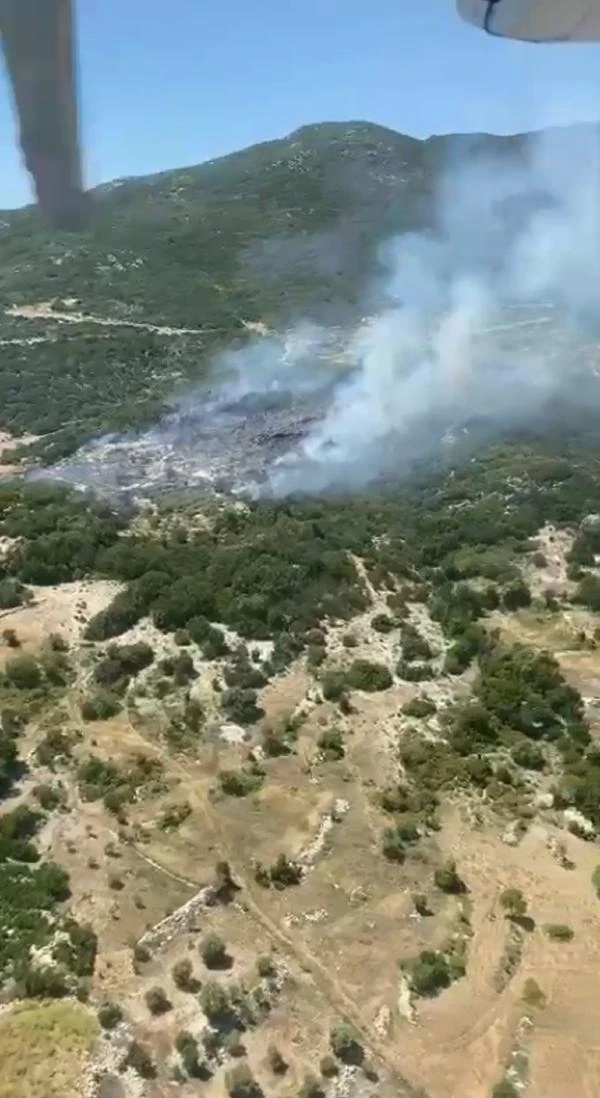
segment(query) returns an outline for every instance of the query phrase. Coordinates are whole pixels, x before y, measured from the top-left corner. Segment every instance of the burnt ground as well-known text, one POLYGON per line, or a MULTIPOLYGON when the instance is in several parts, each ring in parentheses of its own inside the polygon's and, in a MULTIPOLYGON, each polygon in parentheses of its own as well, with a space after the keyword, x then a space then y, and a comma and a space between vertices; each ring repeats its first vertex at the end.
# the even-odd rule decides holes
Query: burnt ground
POLYGON ((54 479, 126 502, 184 490, 197 494, 283 495, 295 491, 366 487, 383 473, 394 478, 424 460, 456 460, 497 435, 506 437, 514 427, 563 426, 599 405, 600 347, 597 335, 548 306, 499 309, 496 325, 478 331, 458 362, 440 363, 420 392, 418 408, 414 402, 413 376, 428 368, 426 347, 413 371, 400 363, 388 396, 384 387, 370 404, 370 387, 380 385, 372 363, 361 371, 351 345, 340 336, 335 346, 301 348, 292 362, 286 360, 285 340, 254 346, 257 366, 218 388, 186 394, 156 425, 142 432, 97 439, 49 469, 29 470, 28 476, 54 479), (373 440, 346 438, 343 455, 329 435, 332 410, 339 405, 342 386, 351 394, 355 380, 365 380, 364 416, 378 416, 378 401, 390 415, 385 433, 375 427, 373 440), (265 377, 262 355, 268 367, 265 377))
POLYGON ((235 396, 207 394, 174 409, 154 427, 142 434, 106 438, 95 441, 42 474, 47 477, 119 497, 146 497, 184 488, 202 492, 231 492, 258 489, 275 461, 301 443, 323 416, 329 396, 325 391, 297 394, 281 390, 270 393, 235 396))

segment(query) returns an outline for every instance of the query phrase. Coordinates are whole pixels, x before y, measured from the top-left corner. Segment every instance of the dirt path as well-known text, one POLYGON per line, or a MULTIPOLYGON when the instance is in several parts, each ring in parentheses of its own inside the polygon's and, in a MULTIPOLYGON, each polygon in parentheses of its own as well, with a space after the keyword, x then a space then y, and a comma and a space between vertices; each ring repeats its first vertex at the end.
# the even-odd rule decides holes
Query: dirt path
MULTIPOLYGON (((206 327, 200 328, 187 328, 153 324, 149 322, 131 320, 126 318, 100 317, 95 315, 78 312, 56 310, 50 304, 41 303, 37 305, 10 306, 4 310, 7 316, 29 319, 44 319, 57 321, 70 324, 94 324, 107 327, 129 327, 163 335, 196 335, 201 336, 205 334, 227 331, 223 328, 206 327)), ((32 337, 23 342, 43 342, 45 337, 32 337)), ((8 340, 4 342, 22 342, 18 340, 8 340)))
MULTIPOLYGON (((348 1019, 357 1031, 366 1051, 384 1066, 393 1078, 398 1087, 397 1098, 427 1098, 423 1091, 415 1089, 403 1076, 398 1062, 375 1036, 355 1001, 349 997, 337 980, 321 962, 298 942, 289 936, 264 910, 255 897, 254 887, 236 863, 235 856, 225 839, 218 816, 200 795, 196 793, 187 768, 180 762, 171 758, 169 770, 185 781, 188 798, 204 817, 209 827, 218 838, 222 857, 229 862, 233 876, 243 890, 246 913, 261 927, 283 952, 293 957, 302 969, 311 976, 318 990, 339 1015, 348 1019)), ((170 872, 153 859, 149 859, 132 844, 134 850, 160 872, 173 876, 170 872)), ((205 892, 205 887, 186 879, 185 883, 205 892)))

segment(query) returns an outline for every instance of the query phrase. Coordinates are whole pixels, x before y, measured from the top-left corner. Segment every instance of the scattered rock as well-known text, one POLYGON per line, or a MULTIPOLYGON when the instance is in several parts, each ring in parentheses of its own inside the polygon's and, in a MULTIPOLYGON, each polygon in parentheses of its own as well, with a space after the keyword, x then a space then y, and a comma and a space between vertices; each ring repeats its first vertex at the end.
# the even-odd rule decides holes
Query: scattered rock
POLYGON ((600 528, 600 514, 596 513, 590 513, 581 520, 580 527, 584 530, 596 530, 600 528))
POLYGON ((246 738, 246 733, 243 727, 240 726, 233 723, 227 723, 220 726, 218 732, 220 738, 230 745, 243 744, 246 738))
POLYGON ((335 823, 341 822, 350 809, 350 805, 348 801, 340 798, 335 801, 330 813, 332 821, 335 823))
POLYGON ((534 807, 541 809, 551 809, 554 805, 554 795, 549 792, 539 792, 535 794, 534 803, 534 807))
POLYGON ((508 826, 501 836, 501 841, 506 845, 513 846, 518 846, 523 834, 521 822, 520 820, 515 820, 508 826))
POLYGON ((167 916, 144 934, 139 940, 138 944, 142 944, 153 951, 160 948, 169 942, 175 937, 191 930, 196 924, 196 918, 200 910, 213 907, 216 899, 215 888, 211 885, 202 889, 194 896, 171 914, 167 916))
POLYGON ((595 829, 594 825, 591 821, 575 808, 568 808, 564 810, 563 817, 565 823, 570 830, 587 838, 592 838, 595 834, 595 829))
POLYGON ((397 1002, 397 1008, 399 1015, 413 1025, 415 1021, 415 1011, 412 1002, 410 985, 408 979, 404 973, 401 973, 399 978, 397 1002))
POLYGON ((390 1008, 385 1004, 380 1007, 373 1024, 373 1027, 378 1039, 383 1040, 387 1038, 391 1029, 392 1016, 390 1008))

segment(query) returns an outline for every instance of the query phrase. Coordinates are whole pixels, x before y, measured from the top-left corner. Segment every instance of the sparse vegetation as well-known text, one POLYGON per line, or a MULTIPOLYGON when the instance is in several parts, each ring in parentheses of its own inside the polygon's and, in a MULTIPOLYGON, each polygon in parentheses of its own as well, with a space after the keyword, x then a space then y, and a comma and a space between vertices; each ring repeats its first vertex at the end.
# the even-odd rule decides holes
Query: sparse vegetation
POLYGON ((229 796, 240 797, 244 797, 260 789, 264 779, 264 773, 255 767, 237 771, 225 770, 220 772, 219 777, 219 785, 222 792, 229 796))
POLYGON ((574 933, 571 927, 565 924, 548 924, 543 928, 546 934, 552 941, 568 942, 572 940, 574 936, 574 933))
POLYGON ((262 979, 268 979, 275 975, 276 971, 276 966, 273 957, 269 954, 265 954, 258 957, 257 962, 257 970, 258 976, 262 979))
POLYGON ((435 714, 437 708, 434 702, 425 696, 419 697, 418 696, 405 703, 402 709, 402 713, 406 716, 414 717, 419 719, 426 718, 435 714))
POLYGON ((347 1021, 338 1021, 332 1028, 330 1032, 330 1043, 333 1054, 345 1064, 356 1064, 362 1062, 364 1053, 359 1036, 353 1027, 347 1021))
POLYGON ((323 756, 323 758, 329 761, 334 761, 342 759, 345 754, 345 749, 341 730, 337 728, 327 728, 319 735, 318 745, 323 756))
POLYGON ((495 1085, 492 1091, 492 1098, 520 1098, 519 1092, 512 1082, 508 1079, 504 1079, 495 1085))
POLYGON ((230 966, 231 962, 227 952, 227 948, 225 943, 217 934, 211 934, 202 940, 200 949, 203 961, 206 967, 210 969, 218 969, 230 966))
POLYGON ((466 892, 466 885, 459 875, 454 860, 449 860, 442 866, 437 868, 434 873, 434 882, 437 888, 444 892, 457 895, 466 892))
POLYGON ((240 1063, 226 1073, 226 1085, 227 1091, 231 1098, 259 1098, 262 1093, 261 1089, 254 1077, 247 1063, 240 1063))
MULTIPOLYGON (((5 671, 0 678, 0 796, 17 791, 25 808, 4 804, 0 826, 0 973, 3 995, 86 997, 97 951, 94 932, 69 920, 69 876, 45 858, 36 834, 69 799, 50 849, 75 866, 74 895, 110 888, 111 935, 129 942, 131 895, 140 895, 137 934, 169 914, 184 880, 206 881, 226 849, 247 875, 254 840, 267 864, 254 867, 263 886, 282 890, 301 884, 304 867, 276 851, 302 833, 301 811, 315 821, 331 793, 347 782, 352 822, 339 828, 297 897, 265 896, 252 885, 224 912, 238 890, 227 862, 218 863, 208 902, 229 935, 245 905, 279 909, 314 945, 324 882, 354 903, 381 903, 388 878, 403 888, 402 930, 435 945, 404 964, 406 983, 415 997, 435 995, 464 973, 468 934, 466 887, 454 862, 436 868, 433 832, 445 823, 448 804, 468 805, 477 829, 525 823, 537 813, 574 807, 584 818, 578 834, 600 830, 600 759, 579 693, 564 680, 562 648, 551 654, 565 608, 575 620, 567 642, 587 656, 599 642, 588 614, 600 610, 600 532, 594 518, 600 510, 597 428, 579 409, 573 427, 563 401, 559 414, 547 409, 538 426, 482 445, 476 423, 445 461, 362 493, 199 505, 169 498, 136 514, 46 484, 4 481, 0 487, 0 533, 7 543, 0 564, 0 610, 15 611, 31 599, 27 586, 117 580, 120 594, 86 625, 84 646, 46 634, 38 652, 19 616, 7 617, 5 671), (308 678, 306 736, 293 721, 280 722, 267 683, 297 659, 291 680, 308 678), (79 816, 106 824, 120 834, 104 857, 123 856, 118 873, 80 838, 79 816), (536 574, 531 613, 532 591, 525 580, 531 568, 555 568, 564 537, 575 539, 568 561, 569 585, 537 595, 546 577, 536 574), (171 843, 172 857, 164 857, 169 898, 136 880, 171 843), (246 728, 246 745, 217 743, 214 728, 225 719, 246 728), (142 736, 164 767, 123 756, 135 736, 142 736), (130 645, 114 641, 143 620, 139 634, 160 639, 130 645), (381 827, 381 851, 395 866, 373 858, 372 828, 381 827), (374 860, 378 886, 351 875, 374 860), (384 759, 380 730, 400 736, 384 759), (411 701, 398 681, 425 684, 411 701), (429 922, 408 921, 412 888, 412 908, 429 922), (389 692, 382 702, 357 695, 389 692)), ((72 451, 85 437, 144 423, 161 412, 163 396, 204 370, 219 346, 246 339, 245 323, 263 321, 276 331, 286 302, 298 316, 318 285, 322 301, 355 309, 360 288, 345 270, 313 278, 301 262, 275 286, 256 276, 256 250, 269 247, 272 228, 291 249, 351 224, 352 266, 363 270, 383 231, 370 194, 385 188, 386 223, 418 228, 411 177, 414 147, 356 124, 334 156, 342 168, 362 148, 370 177, 358 217, 339 219, 345 186, 332 186, 327 138, 315 149, 306 135, 255 152, 256 164, 244 168, 235 160, 98 194, 116 251, 113 263, 96 233, 71 250, 47 236, 32 238, 30 213, 8 214, 0 273, 5 301, 45 300, 77 290, 87 308, 198 326, 198 300, 202 299, 203 342, 136 330, 66 333, 66 325, 5 317, 6 332, 42 331, 42 344, 6 343, 0 368, 0 403, 6 425, 44 435, 30 450, 44 463, 72 451), (401 214, 389 200, 399 171, 404 182, 401 214)), ((283 980, 294 988, 283 941, 277 967, 266 953, 255 964, 233 936, 230 943, 240 981, 196 979, 188 957, 171 968, 172 984, 146 991, 149 1010, 160 1014, 172 988, 196 993, 211 1025, 201 1035, 208 1062, 187 1030, 175 1039, 179 1080, 202 1079, 221 1062, 233 1098, 261 1093, 248 1065, 224 1063, 245 1053, 240 1033, 272 1010, 273 1036, 288 1055, 273 1005, 283 980)), ((526 901, 514 887, 503 892, 503 986, 513 977, 521 957, 526 901)), ((132 1043, 126 1061, 146 1079, 165 1074, 162 1049, 132 1043)), ((228 967, 226 945, 212 934, 200 945, 207 968, 228 967), (216 938, 211 964, 203 951, 216 938)), ((435 138, 419 151, 419 199, 437 164, 435 138)), ((342 938, 333 918, 318 961, 327 970, 342 938)), ((340 1022, 334 1056, 353 1064, 354 1045, 340 1022)), ((119 1024, 122 1008, 108 1001, 98 1008, 99 1022, 107 1030, 119 1024)), ((259 1067, 283 1076, 286 1060, 276 1044, 259 1067)), ((305 1098, 322 1098, 323 1083, 309 1074, 299 1088, 305 1098)), ((543 995, 531 977, 522 990, 527 1006, 540 1006, 543 995)), ((570 927, 549 925, 544 932, 559 943, 572 940, 570 927)), ((332 1079, 340 1067, 333 1055, 321 1061, 322 1078, 332 1079)), ((475 900, 479 899, 476 862, 465 856, 475 900)), ((151 955, 138 944, 132 961, 138 974, 151 955)), ((493 1098, 515 1096, 515 1086, 503 1079, 493 1098)), ((82 626, 90 610, 81 601, 74 618, 82 626)), ((305 1069, 293 1060, 288 1089, 305 1069)), ((334 960, 344 983, 347 954, 334 960)), ((591 881, 600 896, 600 868, 591 881)))
POLYGON ((509 888, 504 890, 500 897, 500 903, 503 909, 510 918, 516 919, 525 916, 527 911, 527 904, 522 892, 518 889, 514 888, 509 888))
POLYGON ((287 858, 282 852, 270 868, 266 868, 259 862, 255 869, 255 879, 264 887, 274 887, 279 890, 298 885, 302 879, 302 867, 287 858))
POLYGON ((345 676, 345 684, 350 689, 374 692, 386 690, 392 685, 393 679, 389 669, 383 665, 363 659, 357 659, 351 665, 345 676))
POLYGON ((324 1090, 319 1080, 310 1072, 305 1075, 299 1090, 299 1098, 324 1098, 324 1090))
POLYGON ((171 1004, 163 988, 159 986, 155 986, 146 991, 145 998, 146 1005, 151 1014, 157 1015, 165 1013, 171 1009, 171 1004))
POLYGON ((107 691, 103 691, 87 698, 82 702, 81 709, 81 715, 85 721, 95 721, 108 720, 118 714, 122 708, 121 703, 118 698, 107 691))
POLYGON ((99 1022, 103 1029, 107 1030, 111 1030, 117 1027, 123 1019, 124 1015, 121 1006, 113 1001, 107 1000, 99 1006, 97 1014, 99 1022))
POLYGON ((200 1060, 198 1042, 189 1031, 181 1031, 177 1036, 175 1043, 175 1047, 180 1056, 183 1069, 187 1076, 191 1078, 197 1078, 202 1077, 207 1073, 205 1068, 200 1060))
POLYGON ((403 967, 409 977, 411 989, 416 996, 435 996, 445 988, 449 987, 452 981, 452 969, 446 956, 440 952, 429 950, 425 950, 412 960, 403 963, 403 967))
POLYGON ((546 1002, 546 996, 535 979, 530 976, 525 982, 522 998, 527 1005, 536 1008, 541 1008, 545 1006, 546 1002))
POLYGON ((193 974, 193 967, 191 961, 187 958, 183 958, 176 962, 172 969, 172 978, 177 988, 184 991, 194 992, 198 990, 199 984, 193 974))
POLYGON ((156 1077, 157 1071, 155 1065, 148 1049, 136 1040, 132 1040, 129 1045, 128 1050, 123 1062, 124 1067, 131 1067, 142 1079, 152 1079, 156 1077))
POLYGON ((280 1076, 285 1075, 288 1069, 288 1064, 277 1046, 271 1044, 268 1049, 267 1056, 271 1071, 276 1075, 280 1076))
POLYGON ((339 1072, 339 1067, 332 1055, 327 1054, 321 1058, 320 1065, 320 1071, 322 1076, 327 1079, 335 1078, 339 1072))

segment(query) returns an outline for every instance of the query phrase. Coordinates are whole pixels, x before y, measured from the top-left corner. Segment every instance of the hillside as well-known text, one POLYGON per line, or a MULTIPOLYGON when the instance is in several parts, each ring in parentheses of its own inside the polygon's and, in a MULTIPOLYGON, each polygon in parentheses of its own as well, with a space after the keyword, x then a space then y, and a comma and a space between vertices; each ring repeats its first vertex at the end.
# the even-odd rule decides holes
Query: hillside
MULTIPOLYGON (((517 360, 533 338, 538 355, 579 370, 573 398, 554 388, 536 414, 490 434, 477 428, 360 491, 256 499, 198 488, 191 445, 172 492, 132 502, 22 478, 14 461, 55 460, 95 434, 152 422, 175 390, 210 381, 214 352, 254 340, 256 377, 269 354, 290 355, 284 332, 297 318, 325 319, 331 341, 307 352, 328 395, 334 370, 348 371, 335 331, 358 313, 380 241, 403 229, 430 224, 435 181, 452 151, 521 153, 527 139, 435 138, 423 143, 358 122, 319 126, 197 168, 99 188, 96 228, 78 241, 44 237, 29 210, 5 217, 0 265, 0 429, 6 433, 0 516, 0 1098, 456 1098, 566 1098, 596 1098, 600 1066, 594 1011, 600 964, 596 933, 600 892, 600 452, 597 427, 597 343, 571 344, 556 314, 514 319, 482 334, 489 351, 517 360)), ((210 404, 205 421, 182 408, 183 429, 155 456, 152 433, 119 441, 113 475, 143 485, 139 451, 169 473, 186 438, 203 430, 219 459, 228 450, 234 466, 276 459, 278 445, 318 414, 314 391, 268 393, 254 381, 233 408, 210 404)), ((110 465, 97 465, 91 483, 105 489, 110 465)))
MULTIPOLYGON (((375 271, 379 244, 391 235, 432 223, 431 195, 442 167, 466 139, 441 138, 419 141, 367 123, 307 125, 286 139, 269 142, 200 166, 104 185, 95 192, 96 219, 92 230, 78 237, 53 237, 43 233, 32 210, 3 214, 0 235, 0 293, 2 356, 0 363, 0 427, 17 435, 49 435, 37 449, 49 460, 70 452, 87 437, 153 420, 178 385, 206 378, 215 353, 247 339, 253 325, 281 328, 308 318, 330 325, 356 319, 375 271)), ((468 150, 508 153, 520 147, 520 139, 469 138, 468 150)))
POLYGON ((292 1098, 424 1098, 562 1098, 573 1074, 586 1064, 579 1095, 593 1098, 600 1064, 590 1021, 600 963, 595 945, 599 881, 598 663, 600 460, 596 437, 554 430, 553 439, 529 438, 482 454, 465 466, 365 496, 252 505, 192 503, 126 515, 57 489, 6 482, 0 492, 2 567, 0 881, 0 987, 10 1008, 0 1015, 6 1098, 185 1096, 292 1098))

